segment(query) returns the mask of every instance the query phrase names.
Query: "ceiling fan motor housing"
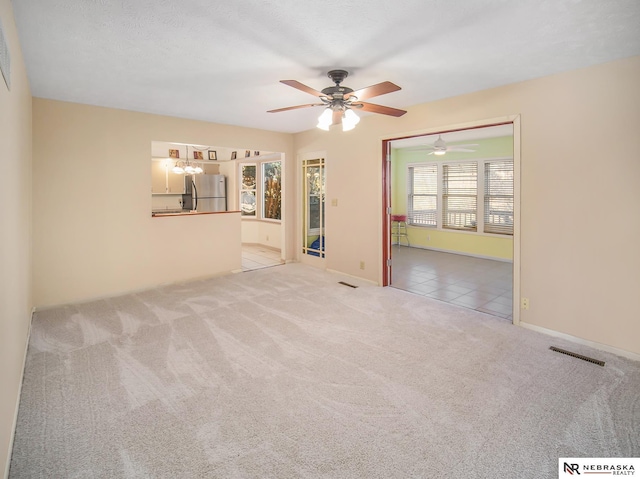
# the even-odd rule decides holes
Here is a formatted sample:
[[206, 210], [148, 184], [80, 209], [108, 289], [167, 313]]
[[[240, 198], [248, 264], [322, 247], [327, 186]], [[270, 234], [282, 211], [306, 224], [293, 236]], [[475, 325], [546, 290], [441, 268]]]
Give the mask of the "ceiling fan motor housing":
[[335, 86], [324, 88], [321, 92], [328, 97], [333, 100], [343, 100], [346, 95], [355, 91], [351, 88], [340, 86], [340, 83], [348, 76], [348, 72], [344, 70], [333, 70], [328, 72], [327, 76], [332, 79], [335, 84]]
[[328, 72], [327, 76], [332, 79], [333, 82], [337, 85], [338, 85], [348, 76], [348, 72], [345, 70], [336, 69], [338, 70], [332, 70]]

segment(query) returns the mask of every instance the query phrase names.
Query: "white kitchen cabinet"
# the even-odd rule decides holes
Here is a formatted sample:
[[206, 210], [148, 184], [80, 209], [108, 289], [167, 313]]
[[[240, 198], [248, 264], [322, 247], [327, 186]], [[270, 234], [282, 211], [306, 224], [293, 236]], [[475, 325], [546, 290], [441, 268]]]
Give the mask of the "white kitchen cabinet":
[[212, 174], [210, 175], [219, 174], [220, 172], [220, 165], [217, 163], [206, 163], [206, 162], [202, 164], [204, 174]]
[[164, 158], [152, 158], [152, 179], [151, 190], [152, 194], [180, 194], [184, 193], [184, 174], [175, 174], [172, 170], [175, 165], [175, 160]]
[[174, 194], [180, 194], [184, 193], [184, 174], [175, 174], [169, 169], [167, 173], [167, 193]]
[[152, 167], [152, 179], [151, 190], [152, 194], [163, 194], [167, 192], [167, 172], [166, 159], [153, 159], [151, 163]]

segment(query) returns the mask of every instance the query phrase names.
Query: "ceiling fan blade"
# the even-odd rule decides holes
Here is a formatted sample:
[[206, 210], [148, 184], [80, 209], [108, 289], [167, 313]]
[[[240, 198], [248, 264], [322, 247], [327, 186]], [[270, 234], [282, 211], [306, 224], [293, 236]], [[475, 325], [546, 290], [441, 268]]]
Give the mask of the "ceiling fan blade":
[[281, 84], [282, 83], [297, 89], [315, 96], [322, 97], [327, 96], [320, 92], [295, 80], [281, 80]]
[[269, 113], [273, 113], [291, 110], [310, 107], [319, 106], [325, 106], [325, 104], [323, 103], [317, 103], [315, 104], [307, 104], [288, 107], [277, 109], [266, 111]]
[[388, 115], [396, 117], [399, 117], [407, 113], [406, 111], [385, 106], [369, 103], [363, 102], [359, 102], [356, 104], [360, 104], [363, 106], [360, 109], [364, 111], [382, 114]]
[[435, 149], [433, 146], [428, 146], [424, 145], [422, 146], [416, 146], [412, 147], [402, 148], [403, 151], [431, 151]]
[[402, 88], [389, 81], [386, 81], [381, 83], [357, 90], [344, 96], [347, 100], [350, 96], [354, 96], [358, 98], [358, 100], [365, 100], [377, 96], [397, 91]]
[[342, 123], [342, 118], [343, 114], [341, 110], [334, 110], [333, 113], [333, 118], [332, 125], [337, 125]]
[[448, 150], [446, 151], [464, 152], [475, 152], [476, 150], [467, 149], [463, 148], [450, 147], [446, 149]]
[[479, 144], [455, 144], [450, 146], [453, 148], [464, 148], [474, 146], [479, 146]]

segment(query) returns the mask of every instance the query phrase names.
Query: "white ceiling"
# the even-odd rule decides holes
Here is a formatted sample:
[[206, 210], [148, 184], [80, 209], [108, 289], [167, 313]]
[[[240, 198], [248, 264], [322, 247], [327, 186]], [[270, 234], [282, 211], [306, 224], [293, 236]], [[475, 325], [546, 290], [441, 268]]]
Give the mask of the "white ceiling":
[[33, 96], [286, 132], [297, 132], [313, 128], [321, 110], [312, 108], [269, 114], [266, 110], [314, 102], [317, 98], [282, 84], [278, 80], [295, 79], [317, 90], [333, 85], [326, 75], [327, 70], [341, 68], [351, 73], [343, 85], [356, 89], [388, 80], [402, 87], [401, 91], [374, 98], [368, 101], [399, 108], [640, 54], [640, 0], [322, 0], [134, 0], [13, 0], [13, 7]]

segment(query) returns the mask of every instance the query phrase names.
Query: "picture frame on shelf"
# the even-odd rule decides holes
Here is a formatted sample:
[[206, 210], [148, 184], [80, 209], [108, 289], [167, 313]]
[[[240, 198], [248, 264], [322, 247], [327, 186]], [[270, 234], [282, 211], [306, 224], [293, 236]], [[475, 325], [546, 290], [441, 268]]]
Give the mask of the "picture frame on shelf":
[[169, 149], [169, 158], [174, 158], [176, 159], [180, 157], [178, 149]]
[[208, 153], [208, 159], [213, 161], [217, 161], [217, 152], [214, 150], [209, 150]]
[[260, 152], [258, 151], [254, 151], [254, 156], [260, 156]]
[[231, 154], [231, 160], [236, 160], [237, 158], [237, 151], [233, 151]]
[[252, 156], [251, 155], [251, 151], [250, 150], [246, 150], [245, 153], [245, 158], [248, 157]]
[[198, 150], [194, 151], [194, 159], [197, 160], [203, 160], [203, 152], [201, 151], [196, 151]]

